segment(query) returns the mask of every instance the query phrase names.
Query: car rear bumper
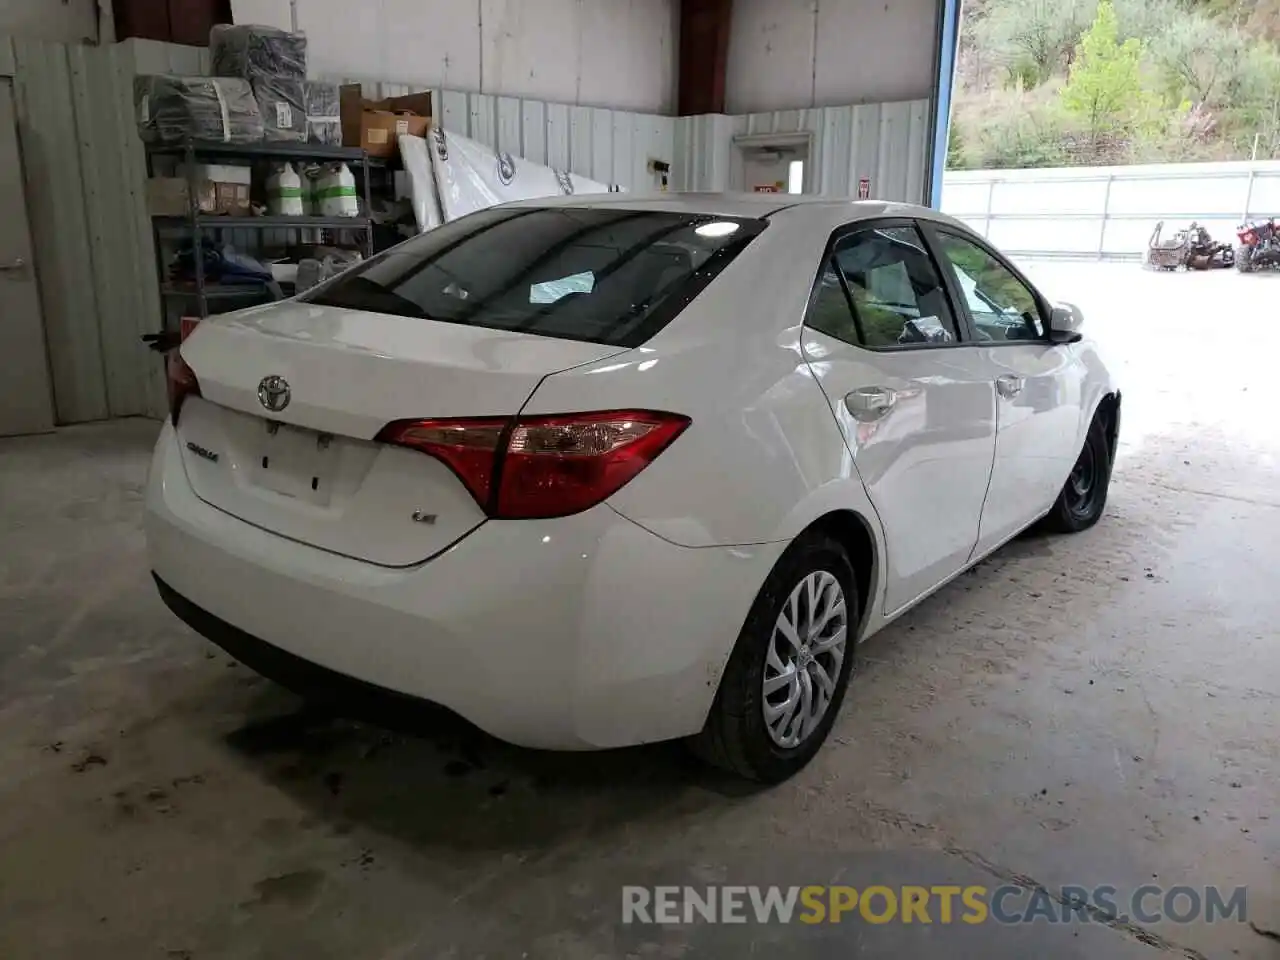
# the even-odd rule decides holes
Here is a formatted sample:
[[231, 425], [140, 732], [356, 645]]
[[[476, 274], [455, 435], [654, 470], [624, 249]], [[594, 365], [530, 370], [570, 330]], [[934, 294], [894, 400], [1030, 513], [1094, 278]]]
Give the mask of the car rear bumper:
[[660, 539], [603, 505], [572, 517], [540, 521], [490, 521], [430, 562], [402, 569], [377, 566], [293, 542], [230, 516], [196, 498], [188, 482], [173, 431], [167, 424], [157, 445], [148, 485], [146, 528], [151, 565], [166, 600], [185, 621], [249, 665], [294, 687], [344, 676], [376, 688], [438, 703], [501, 739], [526, 746], [555, 749], [596, 749], [674, 738], [700, 730], [749, 605], [785, 544], [724, 548], [684, 548]]

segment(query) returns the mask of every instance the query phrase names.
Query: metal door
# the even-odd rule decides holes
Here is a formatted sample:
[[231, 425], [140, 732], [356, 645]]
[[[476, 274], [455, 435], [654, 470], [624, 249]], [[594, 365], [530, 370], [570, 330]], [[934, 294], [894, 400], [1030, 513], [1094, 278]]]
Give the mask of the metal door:
[[0, 436], [50, 431], [54, 424], [53, 405], [44, 330], [33, 262], [17, 136], [11, 80], [0, 78]]

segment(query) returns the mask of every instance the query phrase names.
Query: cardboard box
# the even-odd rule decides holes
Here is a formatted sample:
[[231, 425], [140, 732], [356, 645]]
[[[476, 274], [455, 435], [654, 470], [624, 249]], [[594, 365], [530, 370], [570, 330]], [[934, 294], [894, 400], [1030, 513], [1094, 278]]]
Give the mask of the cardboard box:
[[340, 87], [340, 107], [344, 146], [363, 148], [372, 157], [392, 158], [398, 155], [397, 136], [405, 134], [424, 137], [431, 126], [431, 93], [413, 94], [381, 100], [364, 100], [360, 84], [348, 84]]
[[[201, 213], [214, 215], [247, 216], [251, 213], [250, 190], [253, 169], [247, 165], [223, 164], [195, 164], [191, 172], [197, 191], [197, 206]], [[177, 170], [180, 176], [187, 176], [187, 168], [183, 165]]]
[[[196, 184], [198, 210], [204, 214], [237, 216], [249, 216], [251, 211], [249, 183], [244, 183], [199, 179]], [[153, 216], [187, 216], [189, 212], [188, 202], [188, 181], [181, 177], [158, 177], [147, 180], [147, 201], [148, 213]]]
[[146, 193], [148, 213], [152, 216], [184, 216], [188, 214], [188, 185], [185, 179], [174, 177], [156, 177], [147, 180]]
[[250, 189], [249, 184], [205, 180], [197, 181], [197, 205], [201, 212], [207, 214], [234, 216], [249, 216], [251, 212]]

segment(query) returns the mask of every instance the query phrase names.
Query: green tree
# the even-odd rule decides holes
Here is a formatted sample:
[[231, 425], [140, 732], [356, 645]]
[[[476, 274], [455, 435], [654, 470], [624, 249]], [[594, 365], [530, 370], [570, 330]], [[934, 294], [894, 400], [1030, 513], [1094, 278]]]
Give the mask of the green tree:
[[1061, 67], [1093, 15], [1097, 0], [1004, 0], [988, 9], [986, 16], [974, 24], [975, 37], [980, 47], [992, 51], [1005, 64], [1010, 80], [1019, 79], [1025, 86], [1034, 87], [1045, 82]]
[[1152, 41], [1175, 23], [1189, 16], [1185, 4], [1179, 0], [1112, 0], [1116, 14], [1119, 40], [1134, 38], [1147, 42]]
[[1067, 81], [1060, 94], [1063, 109], [1083, 121], [1089, 141], [1095, 146], [1108, 135], [1130, 136], [1150, 118], [1154, 101], [1143, 87], [1141, 68], [1144, 44], [1135, 37], [1119, 43], [1117, 17], [1111, 0], [1100, 0], [1094, 21], [1081, 38]]
[[1178, 102], [1185, 97], [1196, 103], [1219, 105], [1239, 81], [1246, 46], [1238, 30], [1198, 15], [1187, 15], [1170, 22], [1150, 46], [1153, 59], [1160, 71], [1171, 100]]

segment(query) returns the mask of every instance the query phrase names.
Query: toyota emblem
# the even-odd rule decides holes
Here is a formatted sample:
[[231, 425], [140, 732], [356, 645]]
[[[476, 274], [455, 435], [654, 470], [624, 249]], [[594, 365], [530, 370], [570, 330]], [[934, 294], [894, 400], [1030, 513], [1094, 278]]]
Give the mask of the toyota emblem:
[[505, 152], [498, 155], [497, 162], [497, 175], [501, 184], [505, 186], [510, 185], [514, 178], [516, 171], [516, 166], [515, 161], [511, 154]]
[[291, 399], [291, 387], [283, 377], [276, 375], [271, 375], [262, 379], [258, 386], [258, 398], [263, 407], [272, 412], [280, 412], [287, 407]]

